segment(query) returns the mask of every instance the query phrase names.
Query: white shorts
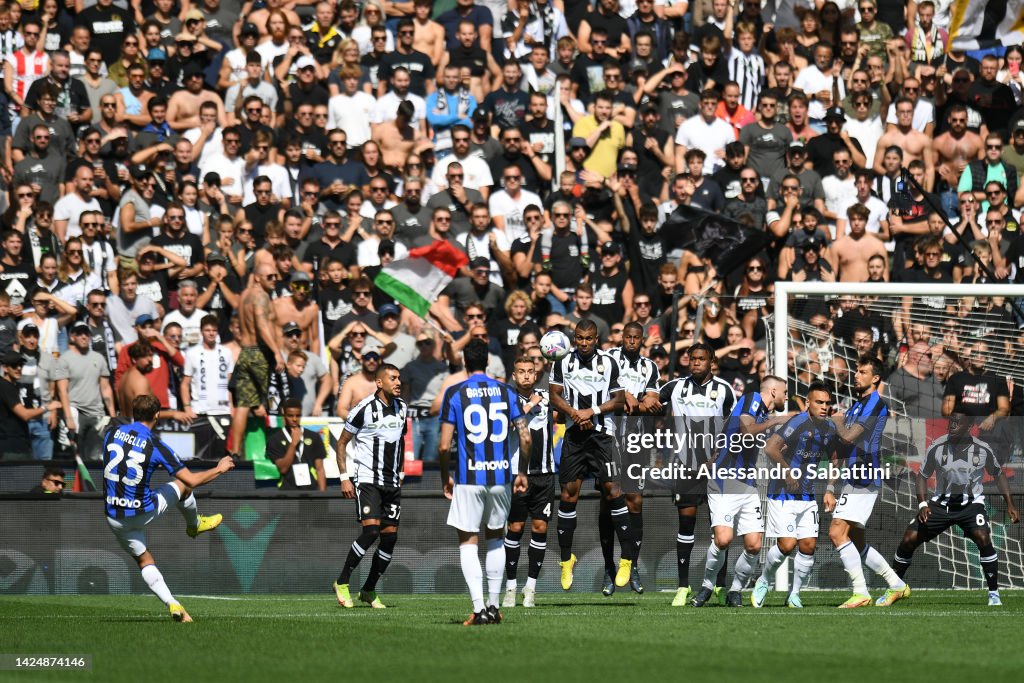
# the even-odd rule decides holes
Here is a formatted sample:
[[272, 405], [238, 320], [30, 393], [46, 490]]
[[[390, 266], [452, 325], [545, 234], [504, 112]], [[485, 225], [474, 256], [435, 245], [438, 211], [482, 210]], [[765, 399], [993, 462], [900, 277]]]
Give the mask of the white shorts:
[[454, 486], [453, 497], [447, 521], [448, 525], [466, 533], [479, 533], [481, 521], [485, 522], [487, 528], [492, 530], [503, 529], [507, 521], [511, 505], [511, 493], [510, 486], [504, 485], [489, 486], [479, 485], [464, 485], [458, 484]]
[[842, 519], [856, 526], [864, 526], [870, 517], [874, 505], [878, 497], [878, 491], [873, 488], [865, 488], [855, 487], [845, 484], [836, 496], [838, 502], [833, 514], [833, 519]]
[[776, 538], [795, 538], [799, 540], [817, 537], [819, 532], [819, 509], [816, 501], [784, 500], [768, 499], [767, 504], [767, 521], [766, 536]]
[[181, 492], [173, 481], [160, 486], [153, 492], [156, 508], [148, 512], [124, 518], [106, 518], [108, 525], [123, 549], [136, 558], [143, 554], [147, 549], [144, 528], [167, 511], [171, 505], [176, 504], [180, 499]]
[[743, 536], [749, 533], [761, 533], [764, 528], [764, 518], [761, 508], [761, 499], [755, 490], [745, 493], [712, 493], [708, 495], [708, 503], [712, 527], [723, 526], [735, 529], [736, 535]]

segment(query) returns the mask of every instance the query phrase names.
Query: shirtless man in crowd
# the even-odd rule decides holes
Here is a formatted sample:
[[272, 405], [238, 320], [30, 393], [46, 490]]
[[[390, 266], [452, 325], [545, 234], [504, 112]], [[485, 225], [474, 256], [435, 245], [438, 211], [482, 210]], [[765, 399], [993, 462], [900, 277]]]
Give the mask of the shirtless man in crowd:
[[882, 162], [886, 149], [891, 146], [897, 146], [903, 149], [905, 165], [915, 160], [921, 160], [925, 166], [925, 189], [930, 192], [933, 188], [934, 166], [934, 155], [931, 137], [913, 128], [914, 105], [909, 99], [901, 98], [895, 102], [897, 124], [878, 139], [875, 156], [874, 171], [880, 175], [885, 175], [885, 169]]
[[868, 261], [875, 256], [882, 256], [888, 268], [887, 254], [884, 242], [867, 232], [866, 227], [870, 212], [864, 205], [857, 203], [847, 209], [849, 233], [836, 240], [829, 249], [829, 257], [833, 270], [839, 282], [865, 282], [868, 278]]
[[282, 296], [274, 300], [273, 304], [277, 319], [296, 323], [302, 331], [302, 347], [318, 355], [320, 350], [319, 337], [319, 328], [320, 308], [311, 298], [312, 278], [304, 271], [297, 270], [291, 273], [289, 288], [292, 296]]
[[949, 130], [934, 139], [933, 144], [937, 166], [936, 170], [952, 191], [956, 192], [961, 174], [969, 162], [984, 157], [984, 145], [981, 137], [968, 129], [968, 113], [964, 105], [954, 104], [949, 109], [947, 116]]
[[418, 132], [410, 123], [414, 114], [414, 104], [407, 100], [400, 103], [397, 109], [397, 117], [392, 121], [387, 121], [373, 126], [373, 139], [380, 147], [384, 164], [387, 168], [396, 169], [404, 168], [405, 161], [416, 145], [419, 137]]
[[286, 357], [282, 349], [281, 328], [269, 295], [274, 289], [279, 276], [274, 265], [263, 263], [256, 267], [255, 273], [249, 285], [243, 293], [239, 307], [239, 340], [242, 348], [236, 364], [233, 376], [235, 384], [235, 407], [231, 431], [231, 446], [236, 457], [242, 452], [245, 429], [250, 410], [258, 417], [266, 415], [266, 403], [268, 396], [271, 362], [278, 373], [284, 369]]
[[195, 64], [191, 64], [185, 67], [184, 76], [184, 83], [185, 89], [176, 91], [170, 98], [168, 103], [167, 118], [168, 125], [176, 131], [183, 131], [202, 126], [199, 115], [201, 105], [207, 102], [211, 102], [217, 106], [217, 116], [220, 127], [224, 127], [228, 125], [223, 102], [218, 94], [203, 88], [204, 81], [202, 68]]
[[436, 68], [445, 52], [445, 32], [442, 26], [431, 19], [432, 5], [432, 0], [414, 0], [414, 28], [415, 32], [413, 45], [414, 49], [429, 56]]

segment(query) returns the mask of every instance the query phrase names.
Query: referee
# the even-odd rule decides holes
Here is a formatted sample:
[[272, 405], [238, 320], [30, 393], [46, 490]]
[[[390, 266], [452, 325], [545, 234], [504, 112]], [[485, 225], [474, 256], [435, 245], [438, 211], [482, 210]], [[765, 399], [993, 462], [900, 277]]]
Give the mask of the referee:
[[598, 333], [596, 324], [591, 319], [583, 319], [577, 324], [574, 334], [575, 350], [553, 364], [549, 385], [551, 406], [566, 416], [567, 427], [563, 441], [560, 468], [561, 495], [558, 514], [558, 537], [561, 555], [561, 583], [563, 590], [570, 591], [573, 581], [573, 570], [578, 558], [572, 553], [573, 536], [577, 523], [576, 508], [583, 478], [590, 473], [597, 478], [609, 507], [621, 549], [621, 557], [614, 583], [621, 588], [628, 583], [631, 575], [635, 547], [633, 543], [627, 506], [618, 480], [619, 472], [618, 453], [611, 416], [624, 406], [624, 390], [619, 381], [619, 366], [613, 358], [597, 349]]

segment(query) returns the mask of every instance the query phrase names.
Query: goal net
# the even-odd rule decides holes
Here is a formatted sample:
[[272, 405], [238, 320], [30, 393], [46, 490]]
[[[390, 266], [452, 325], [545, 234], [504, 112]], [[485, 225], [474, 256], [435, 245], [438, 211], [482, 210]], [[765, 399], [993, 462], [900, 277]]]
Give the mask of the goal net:
[[[946, 390], [980, 406], [994, 402], [989, 393], [1007, 393], [1013, 417], [999, 418], [992, 429], [973, 433], [990, 442], [1008, 477], [1017, 508], [1021, 508], [1024, 476], [1024, 417], [1018, 417], [1024, 404], [1024, 321], [1009, 303], [1018, 299], [1024, 305], [1024, 285], [942, 285], [895, 283], [803, 283], [781, 282], [775, 284], [774, 312], [766, 324], [766, 370], [786, 379], [791, 397], [805, 398], [809, 383], [820, 379], [832, 388], [836, 410], [845, 411], [855, 400], [853, 379], [859, 356], [877, 354], [885, 365], [885, 376], [881, 391], [891, 412], [883, 439], [883, 455], [892, 465], [893, 476], [886, 481], [868, 526], [868, 538], [889, 560], [918, 508], [911, 471], [919, 468], [932, 441], [946, 433], [947, 421], [941, 417]], [[941, 588], [984, 588], [976, 545], [955, 526], [918, 549], [907, 580], [914, 586]], [[1020, 525], [1010, 525], [1004, 502], [991, 477], [985, 476], [985, 499], [993, 543], [1000, 555], [1000, 585], [1024, 589], [1024, 552]], [[846, 584], [841, 565], [819, 565], [815, 573], [822, 587]], [[956, 374], [964, 370], [991, 375], [990, 385], [967, 386]], [[818, 541], [822, 549], [829, 546], [826, 514]]]

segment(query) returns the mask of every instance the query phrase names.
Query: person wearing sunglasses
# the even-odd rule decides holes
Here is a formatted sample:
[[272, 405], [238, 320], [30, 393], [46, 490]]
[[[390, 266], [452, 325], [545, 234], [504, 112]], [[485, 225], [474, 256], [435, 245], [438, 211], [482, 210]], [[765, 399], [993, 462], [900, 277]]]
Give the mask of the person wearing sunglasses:
[[[60, 410], [60, 401], [52, 401], [45, 405], [33, 390], [22, 398], [19, 387], [23, 384], [21, 378], [25, 359], [21, 353], [11, 350], [0, 356], [0, 364], [3, 368], [3, 374], [0, 380], [0, 436], [3, 441], [3, 452], [0, 459], [17, 460], [33, 460], [33, 451], [29, 426], [29, 422], [40, 418], [48, 411]], [[54, 485], [47, 493], [56, 491], [61, 487]], [[63, 476], [57, 477], [52, 477], [63, 485]]]
[[312, 289], [313, 282], [311, 276], [303, 270], [296, 270], [291, 273], [289, 280], [289, 291], [292, 296], [283, 296], [273, 300], [278, 319], [297, 324], [302, 333], [302, 342], [303, 346], [314, 353], [320, 353], [319, 330], [320, 310], [318, 304], [313, 300]]
[[56, 466], [47, 466], [44, 470], [40, 483], [29, 490], [29, 494], [40, 495], [48, 495], [60, 497], [65, 493], [66, 481], [64, 469]]

